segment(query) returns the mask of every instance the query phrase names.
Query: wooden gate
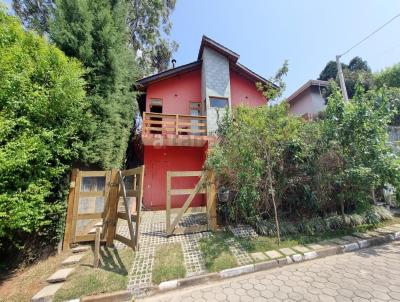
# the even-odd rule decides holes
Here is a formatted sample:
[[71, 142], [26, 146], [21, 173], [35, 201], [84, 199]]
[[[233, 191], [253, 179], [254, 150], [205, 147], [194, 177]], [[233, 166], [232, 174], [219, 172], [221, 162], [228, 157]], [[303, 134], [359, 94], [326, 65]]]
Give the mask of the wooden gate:
[[[141, 206], [143, 194], [144, 166], [133, 169], [121, 171], [118, 171], [119, 185], [119, 192], [118, 197], [122, 197], [123, 209], [118, 209], [117, 214], [117, 219], [122, 219], [127, 221], [130, 238], [125, 237], [116, 233], [114, 238], [119, 241], [131, 247], [135, 250], [138, 249], [138, 245], [140, 232], [139, 231], [141, 210]], [[132, 206], [132, 202], [135, 202], [135, 206], [136, 210], [135, 213], [131, 213]], [[135, 230], [133, 226], [133, 220], [135, 223]], [[127, 199], [131, 197], [131, 202]]]
[[[68, 206], [65, 230], [64, 235], [63, 248], [68, 249], [72, 243], [94, 241], [97, 226], [101, 228], [101, 241], [106, 242], [107, 246], [112, 246], [114, 239], [120, 241], [134, 249], [138, 248], [138, 239], [143, 191], [143, 186], [144, 166], [133, 169], [120, 171], [115, 169], [108, 171], [81, 171], [74, 169], [71, 174], [70, 189], [68, 199]], [[118, 219], [122, 219], [127, 220], [130, 238], [123, 237], [122, 235], [116, 234]], [[135, 213], [132, 213], [132, 205], [135, 205]], [[136, 222], [135, 231], [133, 227], [133, 221]]]
[[[217, 226], [216, 215], [216, 199], [215, 178], [212, 172], [196, 171], [167, 171], [167, 182], [166, 205], [166, 230], [167, 236], [181, 234], [200, 232], [209, 230], [216, 231]], [[205, 213], [207, 216], [207, 224], [205, 225], [185, 227], [176, 227], [185, 213]], [[199, 177], [199, 180], [194, 188], [186, 189], [172, 189], [171, 185], [173, 177]], [[196, 195], [197, 194], [206, 193], [206, 207], [189, 208], [191, 203]], [[181, 208], [171, 209], [171, 197], [178, 195], [189, 195]], [[171, 223], [171, 213], [177, 213], [174, 219]]]

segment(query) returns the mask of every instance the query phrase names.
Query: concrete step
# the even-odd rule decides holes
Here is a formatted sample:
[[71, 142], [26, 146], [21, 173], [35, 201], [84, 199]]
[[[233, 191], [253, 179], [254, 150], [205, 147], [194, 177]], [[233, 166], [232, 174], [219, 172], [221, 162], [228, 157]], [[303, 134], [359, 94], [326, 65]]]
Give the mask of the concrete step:
[[57, 271], [49, 277], [46, 281], [50, 283], [54, 283], [61, 282], [65, 281], [69, 275], [73, 272], [75, 268], [64, 268], [66, 269], [61, 269]]
[[86, 245], [85, 246], [81, 245], [78, 246], [73, 248], [70, 250], [74, 253], [79, 253], [87, 251], [90, 249], [90, 246]]
[[78, 263], [84, 256], [84, 254], [80, 253], [82, 254], [79, 254], [73, 255], [69, 257], [62, 262], [62, 265], [70, 265]]
[[31, 298], [31, 301], [34, 302], [51, 302], [53, 297], [58, 290], [63, 286], [63, 283], [58, 283], [54, 284], [48, 285], [42, 289]]

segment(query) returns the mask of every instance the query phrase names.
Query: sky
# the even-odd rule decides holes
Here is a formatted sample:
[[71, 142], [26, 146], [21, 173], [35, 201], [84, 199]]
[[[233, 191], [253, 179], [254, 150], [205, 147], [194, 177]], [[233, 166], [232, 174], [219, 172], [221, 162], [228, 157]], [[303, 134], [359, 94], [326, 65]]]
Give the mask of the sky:
[[[400, 12], [400, 0], [317, 0], [283, 0], [279, 1], [265, 0], [178, 0], [172, 16], [173, 26], [170, 36], [179, 43], [179, 49], [174, 55], [178, 66], [196, 60], [202, 35], [206, 35], [239, 54], [239, 62], [266, 78], [273, 76], [287, 58], [289, 64], [289, 72], [285, 81], [287, 85], [285, 96], [289, 95], [310, 79], [317, 79], [321, 71], [329, 60], [335, 60], [335, 56], [342, 53], [380, 26]], [[360, 56], [367, 61], [373, 71], [378, 71], [400, 61], [400, 16], [378, 33], [342, 58], [342, 62], [347, 63], [355, 56]]]
[[[288, 96], [307, 81], [316, 78], [329, 60], [334, 60], [336, 55], [342, 53], [387, 21], [400, 12], [400, 0], [295, 0], [178, 0], [172, 16], [171, 38], [178, 42], [179, 48], [173, 57], [177, 60], [177, 66], [191, 62], [196, 60], [202, 35], [206, 35], [239, 54], [239, 62], [266, 78], [271, 77], [282, 65], [286, 58], [289, 63], [289, 72], [285, 80], [287, 87], [284, 96]], [[342, 62], [347, 63], [355, 56], [360, 56], [367, 61], [373, 71], [378, 71], [393, 64], [400, 62], [400, 17], [375, 35], [343, 57]], [[11, 0], [5, 1], [10, 4]]]

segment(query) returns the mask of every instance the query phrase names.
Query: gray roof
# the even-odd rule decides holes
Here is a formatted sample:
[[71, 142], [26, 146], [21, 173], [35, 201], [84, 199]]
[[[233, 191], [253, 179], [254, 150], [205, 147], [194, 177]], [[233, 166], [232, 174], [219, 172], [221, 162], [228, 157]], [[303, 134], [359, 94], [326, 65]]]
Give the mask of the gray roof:
[[143, 78], [137, 81], [139, 88], [145, 88], [150, 84], [158, 81], [163, 80], [176, 75], [188, 72], [201, 68], [202, 60], [202, 53], [205, 46], [209, 47], [222, 54], [228, 57], [230, 63], [230, 67], [232, 68], [242, 75], [251, 80], [257, 82], [267, 83], [271, 83], [274, 87], [278, 87], [263, 77], [241, 64], [237, 62], [239, 58], [238, 54], [227, 48], [215, 41], [206, 36], [203, 35], [200, 47], [198, 56], [198, 60], [175, 68], [169, 69], [165, 71]]
[[316, 80], [310, 80], [303, 85], [291, 95], [286, 99], [288, 103], [290, 103], [299, 95], [304, 91], [310, 87], [312, 86], [323, 87], [327, 87], [329, 86], [329, 82], [328, 81]]

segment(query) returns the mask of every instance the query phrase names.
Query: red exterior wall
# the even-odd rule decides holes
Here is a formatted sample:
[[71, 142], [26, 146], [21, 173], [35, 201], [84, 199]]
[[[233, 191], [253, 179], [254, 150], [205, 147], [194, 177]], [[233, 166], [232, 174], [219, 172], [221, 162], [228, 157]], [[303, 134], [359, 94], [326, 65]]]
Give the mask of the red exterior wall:
[[[144, 159], [145, 169], [143, 202], [145, 207], [153, 209], [165, 209], [166, 205], [166, 171], [201, 171], [205, 159], [206, 145], [204, 148], [198, 147], [186, 147], [178, 146], [160, 147], [144, 146]], [[178, 178], [173, 178], [171, 183], [172, 189], [187, 189], [194, 188], [198, 180], [198, 177], [182, 177]], [[173, 196], [171, 200], [172, 207], [181, 207], [189, 195], [183, 195], [181, 196]], [[204, 194], [198, 194], [190, 205], [195, 207], [204, 205]]]
[[[201, 171], [205, 160], [205, 154], [208, 147], [206, 144], [204, 147], [161, 146], [144, 146], [144, 159], [145, 169], [143, 202], [145, 207], [153, 209], [165, 209], [166, 205], [166, 171]], [[196, 101], [201, 103], [201, 70], [199, 69], [152, 84], [147, 88], [146, 95], [146, 111], [150, 112], [150, 99], [162, 99], [164, 114], [190, 114], [190, 102]], [[231, 96], [232, 106], [236, 106], [242, 103], [252, 106], [258, 106], [266, 104], [265, 98], [257, 90], [254, 82], [251, 81], [230, 69], [230, 76]], [[172, 180], [172, 189], [185, 189], [194, 188], [194, 187], [199, 178], [188, 177], [184, 178], [176, 178]], [[172, 197], [172, 207], [181, 207], [188, 195]], [[204, 194], [198, 194], [190, 205], [193, 206], [200, 206], [205, 204], [205, 198]]]
[[150, 99], [162, 99], [163, 105], [163, 114], [183, 114], [187, 115], [191, 113], [189, 107], [190, 102], [201, 102], [201, 71], [200, 69], [157, 82], [151, 85], [147, 88], [146, 103], [146, 111], [150, 113]]
[[257, 89], [254, 82], [247, 79], [239, 74], [235, 71], [231, 69], [230, 72], [231, 99], [232, 106], [236, 106], [240, 104], [245, 104], [251, 106], [258, 106], [268, 104], [263, 96]]

